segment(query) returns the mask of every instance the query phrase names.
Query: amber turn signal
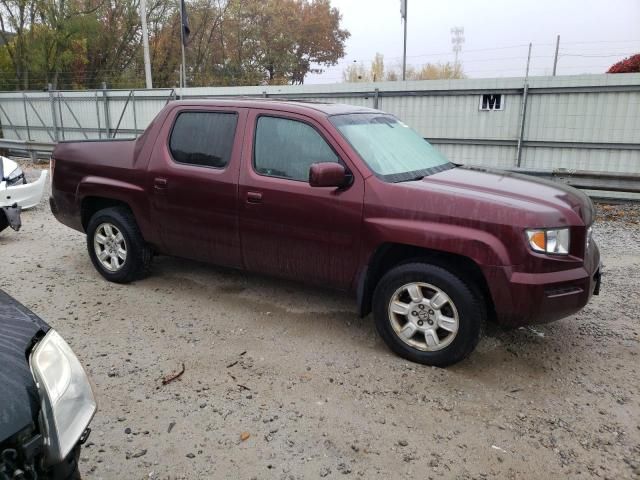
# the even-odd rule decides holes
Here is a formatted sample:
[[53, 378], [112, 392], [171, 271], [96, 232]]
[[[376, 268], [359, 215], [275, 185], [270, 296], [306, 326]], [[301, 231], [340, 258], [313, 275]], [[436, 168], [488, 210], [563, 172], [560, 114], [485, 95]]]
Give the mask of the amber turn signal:
[[547, 230], [539, 229], [526, 230], [527, 238], [529, 245], [534, 251], [544, 253], [560, 255], [567, 255], [569, 252], [569, 229], [551, 229]]

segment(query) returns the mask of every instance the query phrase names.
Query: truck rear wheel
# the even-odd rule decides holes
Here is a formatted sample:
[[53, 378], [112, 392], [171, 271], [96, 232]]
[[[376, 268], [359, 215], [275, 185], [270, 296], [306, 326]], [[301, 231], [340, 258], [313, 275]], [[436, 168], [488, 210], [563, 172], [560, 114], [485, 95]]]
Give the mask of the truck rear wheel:
[[87, 248], [93, 265], [104, 278], [114, 283], [127, 283], [142, 277], [147, 273], [151, 260], [152, 254], [150, 249], [146, 244], [130, 211], [124, 207], [110, 207], [97, 212], [91, 217], [87, 229]]
[[443, 367], [459, 362], [468, 356], [478, 344], [486, 318], [486, 311], [484, 303], [478, 293], [452, 272], [439, 266], [416, 262], [401, 265], [387, 272], [379, 282], [374, 293], [373, 308], [377, 330], [387, 345], [397, 354], [411, 361], [427, 365]]

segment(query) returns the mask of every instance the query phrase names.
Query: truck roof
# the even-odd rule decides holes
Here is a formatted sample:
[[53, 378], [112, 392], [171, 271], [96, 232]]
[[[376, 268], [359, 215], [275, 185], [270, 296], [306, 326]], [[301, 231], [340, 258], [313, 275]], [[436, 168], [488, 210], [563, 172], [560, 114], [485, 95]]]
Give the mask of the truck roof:
[[302, 113], [310, 110], [328, 115], [346, 114], [353, 113], [382, 113], [378, 110], [369, 108], [337, 103], [304, 100], [273, 98], [237, 97], [232, 98], [219, 99], [213, 98], [197, 100], [181, 100], [170, 103], [173, 105], [188, 106], [228, 106], [265, 109]]

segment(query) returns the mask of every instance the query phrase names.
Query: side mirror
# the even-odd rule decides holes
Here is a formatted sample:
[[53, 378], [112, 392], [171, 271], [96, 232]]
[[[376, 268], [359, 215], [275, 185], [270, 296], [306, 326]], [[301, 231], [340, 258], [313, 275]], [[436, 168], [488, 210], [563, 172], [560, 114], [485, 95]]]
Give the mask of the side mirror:
[[350, 176], [343, 165], [331, 162], [324, 162], [312, 164], [309, 171], [309, 184], [313, 187], [344, 187], [350, 183]]

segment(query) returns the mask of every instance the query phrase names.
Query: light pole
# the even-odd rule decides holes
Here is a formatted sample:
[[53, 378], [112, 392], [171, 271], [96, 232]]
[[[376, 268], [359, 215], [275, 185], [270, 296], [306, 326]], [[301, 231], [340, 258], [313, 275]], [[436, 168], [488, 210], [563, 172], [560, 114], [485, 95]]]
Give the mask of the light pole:
[[146, 0], [140, 0], [140, 11], [142, 31], [143, 43], [144, 62], [145, 70], [145, 80], [147, 89], [152, 89], [152, 82], [151, 69], [149, 47], [147, 21]]

